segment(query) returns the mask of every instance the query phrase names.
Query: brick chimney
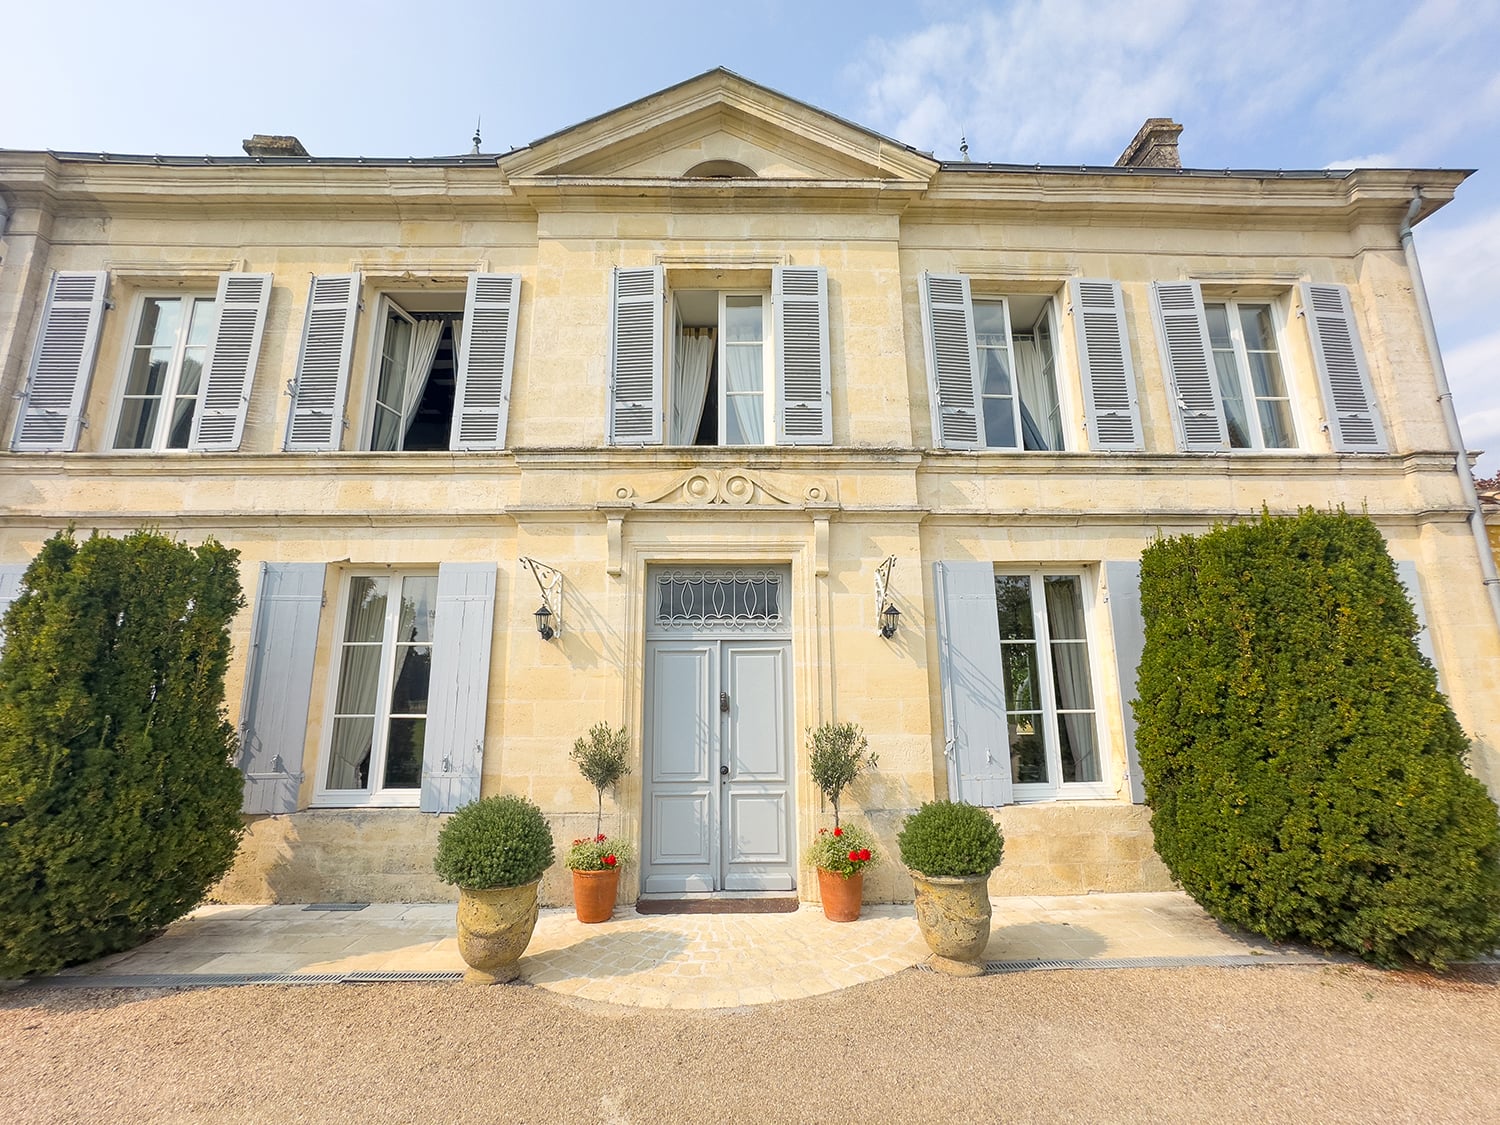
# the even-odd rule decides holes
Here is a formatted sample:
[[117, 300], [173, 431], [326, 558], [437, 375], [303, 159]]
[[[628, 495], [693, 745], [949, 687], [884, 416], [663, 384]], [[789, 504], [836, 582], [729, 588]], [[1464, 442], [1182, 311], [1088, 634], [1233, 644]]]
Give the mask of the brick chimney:
[[1159, 169], [1178, 169], [1182, 168], [1177, 143], [1184, 126], [1168, 118], [1148, 118], [1135, 137], [1115, 163], [1115, 167], [1133, 167]]
[[242, 146], [247, 155], [254, 157], [300, 157], [305, 158], [310, 156], [296, 136], [257, 134], [242, 142]]

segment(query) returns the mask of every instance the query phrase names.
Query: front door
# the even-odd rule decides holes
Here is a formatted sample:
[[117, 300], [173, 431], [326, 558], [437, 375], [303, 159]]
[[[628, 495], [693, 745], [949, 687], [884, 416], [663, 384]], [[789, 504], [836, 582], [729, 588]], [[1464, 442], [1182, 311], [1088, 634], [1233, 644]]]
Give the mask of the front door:
[[689, 624], [690, 636], [653, 638], [646, 643], [645, 794], [642, 869], [644, 893], [795, 890], [795, 858], [791, 837], [792, 803], [789, 690], [791, 641], [783, 637], [742, 635], [771, 629], [740, 626], [735, 637], [714, 636], [713, 622]]

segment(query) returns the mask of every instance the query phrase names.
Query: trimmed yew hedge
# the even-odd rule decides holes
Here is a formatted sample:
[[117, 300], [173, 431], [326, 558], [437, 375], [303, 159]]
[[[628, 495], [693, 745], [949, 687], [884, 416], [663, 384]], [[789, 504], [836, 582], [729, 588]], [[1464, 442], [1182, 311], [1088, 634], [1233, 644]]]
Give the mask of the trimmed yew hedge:
[[1276, 940], [1292, 939], [1349, 951], [1380, 965], [1412, 960], [1438, 966], [1488, 950], [1500, 940], [1500, 815], [1482, 784], [1464, 770], [1468, 743], [1414, 640], [1419, 626], [1378, 529], [1367, 517], [1309, 511], [1156, 542], [1142, 557], [1141, 602], [1147, 630], [1135, 705], [1138, 747], [1157, 850], [1183, 888], [1213, 916]]
[[142, 530], [120, 540], [96, 535], [80, 545], [69, 531], [49, 539], [25, 574], [24, 591], [6, 614], [4, 650], [0, 654], [0, 976], [44, 972], [125, 949], [191, 910], [233, 862], [240, 833], [241, 776], [230, 762], [237, 738], [223, 711], [229, 623], [243, 603], [235, 552], [211, 541], [196, 549]]

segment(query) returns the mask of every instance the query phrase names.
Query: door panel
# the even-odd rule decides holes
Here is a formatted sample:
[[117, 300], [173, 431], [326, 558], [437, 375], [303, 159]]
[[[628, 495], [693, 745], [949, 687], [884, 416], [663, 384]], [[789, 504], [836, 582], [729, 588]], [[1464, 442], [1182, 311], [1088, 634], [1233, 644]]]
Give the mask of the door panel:
[[723, 719], [724, 761], [729, 773], [721, 775], [723, 823], [724, 887], [730, 890], [791, 890], [796, 884], [788, 836], [790, 804], [788, 715], [786, 710], [787, 646], [785, 642], [722, 641], [723, 685], [731, 704]]
[[710, 700], [717, 701], [717, 643], [700, 641], [662, 642], [647, 643], [649, 694], [646, 712], [646, 753], [649, 766], [649, 792], [645, 807], [646, 861], [642, 889], [648, 893], [667, 891], [706, 891], [716, 889], [718, 865], [718, 794], [715, 738], [717, 709], [710, 710]]

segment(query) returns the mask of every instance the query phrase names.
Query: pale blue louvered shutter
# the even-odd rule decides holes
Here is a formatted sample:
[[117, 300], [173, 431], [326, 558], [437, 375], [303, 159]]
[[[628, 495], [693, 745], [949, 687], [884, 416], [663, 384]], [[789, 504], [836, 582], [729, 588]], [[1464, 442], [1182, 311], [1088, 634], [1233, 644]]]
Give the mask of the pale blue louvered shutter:
[[212, 346], [203, 376], [199, 408], [194, 420], [190, 448], [201, 451], [237, 451], [242, 439], [272, 287], [272, 274], [228, 272], [220, 274], [216, 302], [217, 322]]
[[662, 376], [664, 270], [659, 266], [634, 269], [615, 268], [612, 277], [612, 321], [610, 357], [609, 443], [620, 445], [662, 443]]
[[331, 451], [340, 448], [343, 426], [343, 414], [360, 292], [359, 273], [314, 276], [310, 285], [307, 310], [284, 446], [285, 451]]
[[935, 443], [944, 448], [984, 448], [984, 440], [976, 362], [976, 349], [969, 278], [965, 276], [922, 273], [919, 283]]
[[1127, 765], [1127, 777], [1132, 803], [1144, 804], [1144, 784], [1136, 744], [1136, 724], [1132, 704], [1138, 693], [1138, 673], [1145, 640], [1140, 600], [1140, 564], [1138, 560], [1104, 562], [1104, 568], [1109, 610], [1115, 646], [1115, 658], [1118, 671], [1122, 719]]
[[447, 563], [440, 565], [434, 628], [431, 685], [424, 743], [420, 808], [429, 812], [448, 812], [479, 798], [484, 745], [497, 568], [496, 563]]
[[1157, 282], [1152, 287], [1157, 328], [1170, 381], [1169, 395], [1178, 423], [1178, 435], [1182, 450], [1196, 452], [1226, 451], [1230, 447], [1200, 289], [1196, 282], [1171, 283]]
[[[1419, 627], [1419, 631], [1415, 639], [1421, 653], [1437, 668], [1435, 649], [1425, 613], [1425, 605], [1420, 578], [1416, 562], [1409, 560], [1400, 560], [1395, 562], [1398, 578], [1405, 588], [1417, 619]], [[1441, 682], [1441, 670], [1438, 675]]]
[[450, 446], [453, 451], [501, 449], [505, 446], [521, 283], [520, 275], [474, 273], [469, 275], [461, 340], [457, 360], [456, 387]]
[[1347, 288], [1341, 285], [1302, 285], [1302, 300], [1334, 451], [1339, 452], [1388, 452], [1389, 448], [1374, 396], [1369, 369], [1359, 336]]
[[28, 564], [2, 564], [0, 568], [0, 650], [3, 650], [5, 637], [4, 630], [4, 617], [11, 604], [20, 595], [22, 578], [28, 568]]
[[12, 444], [14, 451], [72, 451], [76, 449], [99, 339], [107, 287], [106, 272], [56, 271], [52, 276]]
[[831, 445], [831, 393], [826, 270], [822, 267], [774, 267], [773, 272], [773, 309], [777, 379], [777, 443], [793, 445]]
[[1068, 283], [1086, 407], [1086, 422], [1091, 449], [1102, 451], [1138, 451], [1144, 448], [1136, 382], [1131, 357], [1122, 290], [1116, 281], [1076, 278]]
[[243, 811], [249, 813], [289, 813], [297, 809], [325, 574], [325, 564], [262, 563], [256, 597], [240, 727], [241, 747], [237, 764], [245, 775]]
[[938, 637], [950, 798], [985, 807], [1007, 804], [1013, 801], [1010, 748], [1004, 701], [1003, 674], [993, 565], [985, 562], [940, 562], [934, 564], [938, 616]]

